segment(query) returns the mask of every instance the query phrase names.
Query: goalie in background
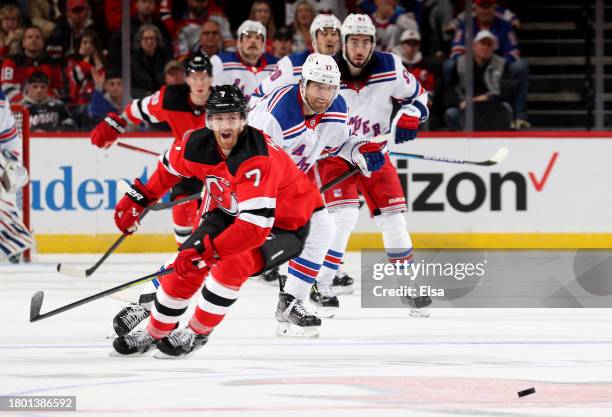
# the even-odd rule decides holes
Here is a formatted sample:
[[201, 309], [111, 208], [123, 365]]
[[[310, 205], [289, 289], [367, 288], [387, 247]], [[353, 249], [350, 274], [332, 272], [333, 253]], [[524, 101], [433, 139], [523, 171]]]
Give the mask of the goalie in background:
[[20, 218], [17, 202], [19, 192], [29, 181], [27, 170], [20, 161], [21, 140], [17, 130], [15, 120], [11, 112], [10, 106], [1, 90], [0, 93], [0, 259], [6, 258], [13, 263], [18, 263], [23, 252], [31, 248], [33, 244], [33, 236]]

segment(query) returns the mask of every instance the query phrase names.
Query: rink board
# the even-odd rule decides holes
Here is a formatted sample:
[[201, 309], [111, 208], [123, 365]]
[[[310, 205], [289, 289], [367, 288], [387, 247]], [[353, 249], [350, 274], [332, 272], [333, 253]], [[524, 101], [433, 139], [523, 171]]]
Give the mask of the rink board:
[[[612, 197], [604, 185], [607, 178], [612, 178], [612, 168], [607, 160], [612, 151], [612, 133], [578, 133], [541, 132], [521, 135], [504, 133], [480, 134], [473, 137], [425, 134], [412, 143], [390, 146], [393, 151], [485, 161], [501, 147], [506, 147], [511, 151], [506, 161], [494, 167], [479, 167], [410, 159], [404, 160], [393, 159], [408, 199], [408, 227], [416, 247], [536, 248], [612, 247], [612, 224], [609, 220], [608, 207], [612, 206]], [[31, 148], [31, 215], [39, 252], [102, 252], [118, 237], [113, 220], [113, 208], [118, 200], [117, 181], [138, 177], [145, 181], [156, 167], [157, 159], [153, 156], [117, 147], [106, 150], [94, 148], [87, 137], [79, 134], [56, 134], [52, 136], [34, 135]], [[172, 250], [175, 246], [171, 235], [171, 214], [167, 212], [149, 214], [138, 234], [127, 239], [119, 250], [128, 252]], [[350, 249], [382, 247], [382, 241], [365, 205], [350, 243]], [[131, 134], [121, 141], [159, 152], [163, 151], [172, 141], [167, 135]]]

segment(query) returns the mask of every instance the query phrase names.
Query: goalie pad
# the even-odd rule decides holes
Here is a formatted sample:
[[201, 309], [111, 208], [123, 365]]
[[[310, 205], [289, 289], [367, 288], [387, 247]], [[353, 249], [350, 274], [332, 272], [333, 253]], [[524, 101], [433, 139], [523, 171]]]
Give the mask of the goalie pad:
[[33, 236], [23, 223], [19, 217], [15, 207], [12, 203], [0, 199], [0, 254], [7, 257], [7, 258], [18, 255], [31, 248], [34, 242]]
[[14, 194], [28, 183], [29, 177], [26, 168], [18, 160], [16, 156], [7, 149], [3, 149], [0, 153], [0, 185], [4, 191], [10, 194]]

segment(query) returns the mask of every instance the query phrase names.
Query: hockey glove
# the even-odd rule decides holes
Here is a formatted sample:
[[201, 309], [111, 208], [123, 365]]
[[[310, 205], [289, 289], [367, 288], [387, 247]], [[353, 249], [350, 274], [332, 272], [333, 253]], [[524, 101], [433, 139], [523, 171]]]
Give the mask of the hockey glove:
[[29, 179], [27, 170], [19, 160], [8, 149], [4, 149], [0, 154], [0, 190], [3, 188], [7, 193], [11, 194], [15, 193], [28, 183]]
[[111, 112], [107, 114], [106, 118], [95, 127], [91, 134], [91, 143], [97, 147], [106, 149], [112, 145], [122, 133], [124, 133], [128, 122], [120, 115]]
[[384, 165], [385, 159], [383, 152], [381, 150], [381, 145], [373, 142], [367, 142], [360, 145], [356, 145], [352, 155], [353, 163], [359, 167], [363, 175], [369, 177], [371, 173], [380, 169]]
[[141, 183], [139, 179], [136, 179], [134, 184], [130, 188], [116, 206], [114, 217], [117, 227], [125, 234], [132, 234], [139, 228], [139, 219], [144, 210], [147, 206], [154, 198], [151, 192]]
[[195, 246], [187, 249], [181, 250], [178, 254], [174, 262], [174, 268], [179, 277], [185, 279], [190, 279], [199, 277], [203, 274], [207, 273], [211, 266], [212, 266], [218, 262], [218, 257], [216, 254], [209, 235], [206, 235], [203, 242], [199, 240], [195, 242]]
[[413, 106], [406, 106], [395, 116], [392, 126], [396, 145], [415, 139], [417, 135], [420, 122], [420, 112]]

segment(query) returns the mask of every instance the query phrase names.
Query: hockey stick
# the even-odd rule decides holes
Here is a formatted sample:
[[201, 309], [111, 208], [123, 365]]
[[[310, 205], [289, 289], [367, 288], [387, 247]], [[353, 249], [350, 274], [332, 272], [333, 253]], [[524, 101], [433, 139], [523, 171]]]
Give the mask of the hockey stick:
[[[95, 264], [85, 270], [68, 264], [58, 263], [56, 268], [59, 273], [70, 276], [80, 278], [86, 278], [92, 275], [108, 257], [112, 254], [128, 235], [123, 233], [110, 247]], [[140, 216], [139, 221], [141, 221], [149, 211], [151, 209], [146, 208]]]
[[323, 185], [320, 189], [320, 193], [324, 193], [341, 182], [352, 176], [360, 171], [358, 166], [354, 165], [342, 174]]
[[[78, 278], [86, 278], [92, 275], [111, 254], [112, 254], [128, 235], [122, 234], [111, 246], [96, 263], [87, 269], [83, 269], [67, 264], [59, 263], [56, 268], [59, 273]], [[168, 202], [156, 204], [146, 208], [141, 215], [139, 221], [141, 221], [149, 211], [157, 211], [162, 210], [197, 199], [201, 198], [201, 193], [196, 193], [189, 196], [176, 200]], [[359, 171], [358, 166], [353, 166], [344, 173], [321, 187], [320, 192], [323, 193]], [[120, 182], [119, 189], [127, 187]]]
[[[111, 246], [95, 264], [86, 269], [80, 268], [67, 264], [58, 263], [56, 267], [57, 271], [62, 274], [78, 278], [86, 278], [92, 275], [108, 257], [112, 254], [128, 235], [122, 234]], [[139, 219], [139, 223], [149, 211], [160, 211], [190, 201], [197, 199], [201, 196], [197, 193], [177, 200], [162, 203], [158, 203], [150, 206], [145, 209]], [[125, 192], [131, 186], [123, 181], [118, 182], [118, 188], [121, 192]]]
[[458, 164], [464, 164], [482, 166], [492, 166], [502, 162], [508, 155], [510, 151], [504, 147], [497, 150], [495, 154], [487, 160], [478, 162], [474, 161], [465, 160], [435, 156], [431, 156], [396, 152], [389, 152], [390, 156], [402, 158], [411, 158], [427, 160], [439, 162], [451, 163]]
[[194, 193], [194, 194], [175, 200], [156, 204], [148, 207], [149, 210], [154, 211], [158, 211], [173, 207], [181, 204], [201, 198], [201, 193]]
[[[40, 314], [44, 295], [44, 291], [38, 291], [31, 297], [30, 314], [30, 322], [38, 321], [47, 318], [90, 302], [126, 289], [146, 282], [156, 277], [160, 277], [174, 270], [171, 268], [165, 270], [156, 272], [134, 280], [109, 289], [50, 311], [46, 313]], [[323, 192], [348, 178], [359, 171], [358, 166], [354, 166], [322, 187], [319, 191]], [[106, 253], [104, 257], [94, 267], [99, 266], [108, 255]], [[141, 217], [142, 218], [147, 211], [145, 211]]]
[[44, 291], [38, 291], [32, 296], [30, 308], [30, 322], [38, 321], [72, 309], [79, 306], [104, 297], [123, 290], [149, 281], [156, 277], [160, 277], [174, 270], [171, 268], [165, 270], [156, 272], [139, 278], [82, 299], [50, 311], [46, 313], [40, 314], [44, 295]]
[[158, 157], [160, 156], [160, 154], [153, 151], [152, 151], [139, 147], [125, 143], [121, 142], [117, 142], [117, 146], [121, 147], [135, 151], [151, 155]]

